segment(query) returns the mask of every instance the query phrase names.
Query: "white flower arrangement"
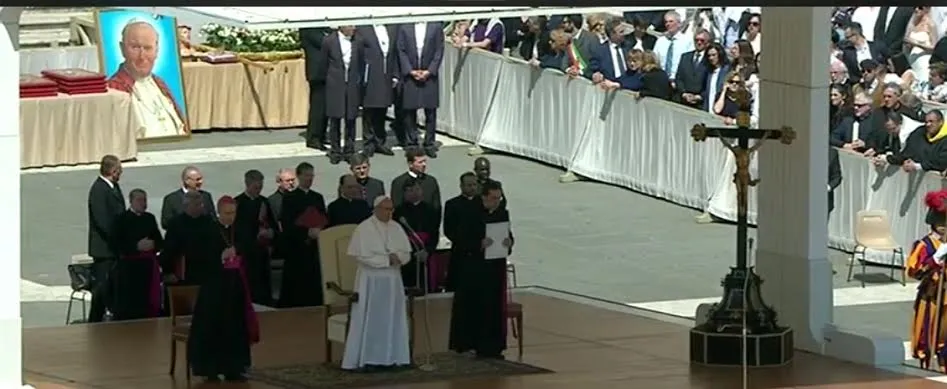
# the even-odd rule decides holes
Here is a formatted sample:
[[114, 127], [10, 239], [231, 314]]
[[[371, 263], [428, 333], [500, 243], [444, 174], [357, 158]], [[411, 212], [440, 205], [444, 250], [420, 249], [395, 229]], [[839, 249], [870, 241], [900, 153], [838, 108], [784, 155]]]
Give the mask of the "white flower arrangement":
[[220, 25], [211, 23], [202, 26], [200, 30], [206, 40], [207, 45], [226, 51], [242, 53], [288, 52], [301, 50], [300, 40], [298, 30], [290, 29], [266, 30], [254, 30]]

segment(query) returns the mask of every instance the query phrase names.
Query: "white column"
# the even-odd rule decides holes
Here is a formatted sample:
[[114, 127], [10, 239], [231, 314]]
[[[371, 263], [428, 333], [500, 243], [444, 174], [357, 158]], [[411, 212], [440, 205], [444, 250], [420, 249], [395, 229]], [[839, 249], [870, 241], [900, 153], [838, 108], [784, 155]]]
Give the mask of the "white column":
[[833, 326], [833, 301], [832, 268], [827, 259], [827, 189], [829, 81], [828, 77], [830, 24], [830, 7], [763, 7], [764, 20], [760, 76], [761, 84], [760, 128], [772, 129], [790, 125], [798, 135], [792, 145], [786, 146], [774, 141], [762, 147], [758, 157], [761, 182], [758, 187], [758, 233], [757, 270], [763, 279], [764, 300], [777, 310], [779, 323], [794, 328], [796, 348], [875, 365], [900, 364], [904, 358], [902, 342], [894, 336], [866, 337]]
[[[0, 59], [5, 64], [0, 72], [0, 118], [6, 118], [5, 124], [0, 126], [0, 182], [5, 182], [5, 187], [0, 193], [0, 219], [5, 224], [0, 231], [0, 247], [3, 253], [3, 258], [0, 262], [0, 351], [0, 388], [18, 388], [22, 386], [22, 356], [21, 349], [22, 329], [20, 311], [20, 166], [19, 115], [19, 55], [15, 48], [18, 41], [18, 27], [12, 31], [12, 35], [5, 31], [0, 37]], [[18, 25], [19, 12], [12, 13], [6, 8], [0, 8], [0, 17], [5, 27]]]

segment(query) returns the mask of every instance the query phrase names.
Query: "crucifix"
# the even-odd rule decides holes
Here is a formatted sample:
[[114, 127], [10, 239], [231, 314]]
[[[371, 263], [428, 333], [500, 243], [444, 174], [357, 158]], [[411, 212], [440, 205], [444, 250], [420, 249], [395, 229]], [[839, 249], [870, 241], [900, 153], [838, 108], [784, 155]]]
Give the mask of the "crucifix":
[[[699, 123], [690, 131], [694, 140], [700, 142], [710, 137], [718, 138], [734, 156], [736, 168], [733, 178], [737, 193], [737, 251], [736, 265], [723, 280], [725, 291], [724, 300], [713, 308], [708, 323], [713, 325], [719, 333], [735, 328], [743, 328], [743, 314], [750, 315], [747, 326], [757, 331], [775, 328], [775, 312], [763, 303], [759, 287], [762, 281], [747, 265], [748, 253], [748, 228], [747, 213], [749, 188], [758, 184], [760, 180], [751, 176], [750, 165], [754, 153], [759, 150], [768, 139], [778, 139], [782, 143], [788, 145], [792, 143], [796, 135], [792, 128], [786, 127], [776, 130], [750, 129], [750, 92], [744, 89], [733, 92], [739, 108], [736, 120], [737, 128], [711, 128]], [[736, 138], [736, 145], [731, 144], [728, 138]], [[750, 145], [751, 138], [757, 140], [754, 145]]]

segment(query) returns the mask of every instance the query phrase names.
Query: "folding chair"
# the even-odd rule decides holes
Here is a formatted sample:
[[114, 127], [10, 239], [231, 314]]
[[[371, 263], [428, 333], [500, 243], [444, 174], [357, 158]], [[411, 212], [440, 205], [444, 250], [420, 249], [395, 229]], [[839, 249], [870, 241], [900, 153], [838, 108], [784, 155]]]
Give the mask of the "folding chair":
[[92, 267], [92, 263], [73, 263], [66, 266], [70, 281], [70, 286], [72, 290], [70, 294], [66, 315], [65, 324], [68, 325], [72, 322], [72, 315], [73, 303], [78, 300], [81, 304], [82, 316], [82, 320], [86, 320], [88, 316], [87, 310], [86, 295], [91, 293], [93, 273]]

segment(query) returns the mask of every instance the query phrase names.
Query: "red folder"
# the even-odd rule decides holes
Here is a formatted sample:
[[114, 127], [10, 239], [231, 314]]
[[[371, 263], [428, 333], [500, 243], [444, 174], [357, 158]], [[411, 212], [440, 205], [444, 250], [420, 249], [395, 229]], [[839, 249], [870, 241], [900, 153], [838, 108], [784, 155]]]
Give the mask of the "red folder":
[[300, 227], [307, 228], [323, 228], [327, 223], [326, 217], [315, 207], [309, 207], [296, 219], [295, 224]]

